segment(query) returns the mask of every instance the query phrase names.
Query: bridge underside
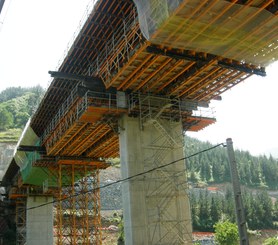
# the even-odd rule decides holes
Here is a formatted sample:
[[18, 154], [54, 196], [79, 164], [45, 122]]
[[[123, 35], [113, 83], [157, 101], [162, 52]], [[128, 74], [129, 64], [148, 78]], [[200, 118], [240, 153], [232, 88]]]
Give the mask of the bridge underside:
[[[51, 72], [54, 78], [30, 123], [31, 127], [38, 139], [32, 146], [42, 147], [44, 152], [26, 154], [27, 163], [21, 166], [23, 185], [41, 185], [50, 173], [57, 173], [57, 166], [90, 166], [92, 173], [109, 166], [107, 159], [119, 156], [119, 136], [122, 145], [129, 149], [123, 138], [131, 132], [122, 133], [126, 129], [121, 123], [123, 118], [130, 117], [126, 121], [136, 121], [139, 137], [145, 138], [144, 131], [157, 130], [157, 139], [164, 138], [168, 145], [169, 153], [168, 161], [172, 160], [177, 147], [173, 141], [172, 132], [165, 125], [179, 125], [179, 131], [198, 131], [215, 122], [213, 114], [208, 114], [210, 100], [221, 99], [221, 94], [254, 74], [265, 76], [265, 66], [277, 60], [278, 55], [277, 30], [277, 2], [272, 0], [241, 1], [233, 0], [160, 0], [98, 0], [88, 12], [86, 19], [58, 68], [57, 72]], [[140, 193], [144, 200], [153, 203], [144, 207], [152, 213], [154, 220], [145, 220], [155, 235], [157, 226], [167, 238], [165, 231], [169, 228], [157, 222], [154, 228], [151, 223], [163, 217], [166, 223], [172, 218], [158, 215], [160, 205], [166, 205], [173, 212], [175, 206], [188, 201], [183, 194], [175, 203], [168, 201], [166, 192], [157, 193], [157, 198], [152, 197], [146, 189], [154, 193], [161, 180], [161, 174], [169, 179], [169, 187], [175, 176], [171, 176], [172, 168], [167, 172], [154, 174], [154, 179], [149, 181]], [[166, 145], [152, 145], [150, 140], [148, 150], [141, 149], [143, 155], [155, 148], [155, 152], [150, 153], [155, 158], [154, 167], [163, 163], [159, 157]], [[73, 181], [83, 178], [79, 173], [63, 185], [73, 187], [69, 190], [74, 191]], [[191, 234], [182, 234], [176, 228], [179, 242], [187, 241]], [[132, 161], [128, 152], [121, 153], [121, 157], [126, 156], [125, 160]], [[148, 237], [158, 241], [161, 237], [148, 233]], [[56, 182], [52, 187], [61, 189], [60, 194], [65, 190]], [[136, 196], [132, 189], [128, 195], [131, 199]], [[142, 158], [143, 170], [150, 167], [143, 165], [147, 162]], [[173, 186], [175, 193], [180, 196], [180, 190]], [[136, 189], [132, 183], [125, 188]], [[181, 222], [190, 222], [190, 218], [186, 217]], [[122, 171], [128, 177], [134, 173]], [[184, 217], [182, 211], [175, 216]], [[73, 244], [78, 240], [73, 239], [69, 243]], [[59, 242], [63, 243], [62, 233]], [[131, 225], [129, 232], [134, 232]], [[22, 197], [20, 192], [15, 194]]]
[[[123, 91], [127, 94], [135, 93], [146, 94], [189, 100], [193, 102], [204, 102], [208, 103], [213, 99], [218, 99], [222, 93], [254, 74], [265, 75], [264, 66], [277, 59], [277, 41], [275, 37], [277, 32], [277, 13], [274, 1], [248, 1], [244, 4], [240, 1], [227, 1], [223, 0], [211, 1], [143, 1], [145, 0], [111, 1], [97, 1], [91, 13], [78, 34], [59, 68], [59, 72], [70, 75], [79, 75], [77, 79], [54, 78], [41, 104], [31, 122], [31, 126], [39, 137], [43, 135], [46, 128], [70, 95], [75, 87], [82, 81], [85, 86], [98, 92], [108, 92]], [[49, 151], [50, 155], [58, 154], [70, 136], [82, 131], [81, 127], [88, 128], [90, 133], [96, 132], [103, 139], [111, 137], [112, 132], [107, 125], [86, 125], [86, 119], [80, 119], [70, 133], [62, 139], [57, 146]], [[199, 126], [194, 128], [187, 125], [196, 125], [196, 119], [188, 118], [185, 130], [198, 130], [214, 122], [212, 115], [210, 120], [206, 117], [197, 119]], [[90, 107], [95, 118], [90, 118], [93, 122], [102, 121], [102, 115], [106, 114], [105, 108]], [[84, 148], [78, 149], [69, 146], [61, 154], [80, 155]], [[116, 116], [126, 112], [116, 109]], [[86, 140], [77, 137], [76, 144]], [[88, 148], [90, 143], [86, 142], [83, 147]], [[116, 156], [116, 147], [111, 156]], [[48, 146], [50, 140], [43, 142]], [[109, 156], [104, 149], [104, 155]], [[97, 143], [92, 140], [91, 145]]]
[[[80, 76], [74, 79], [67, 79], [59, 77], [54, 78], [41, 104], [32, 120], [31, 126], [37, 135], [43, 138], [43, 144], [47, 149], [48, 155], [78, 156], [83, 155], [99, 158], [115, 157], [119, 154], [116, 120], [123, 114], [130, 113], [128, 106], [120, 110], [116, 105], [116, 90], [125, 92], [126, 97], [134, 93], [145, 94], [189, 101], [198, 105], [203, 102], [207, 104], [213, 99], [218, 99], [222, 93], [254, 74], [265, 75], [264, 66], [277, 59], [277, 55], [274, 51], [277, 44], [275, 37], [277, 30], [277, 19], [274, 1], [248, 1], [244, 4], [239, 1], [192, 1], [188, 0], [180, 1], [113, 1], [97, 1], [91, 13], [78, 34], [59, 68], [59, 72], [71, 76]], [[82, 115], [77, 118], [71, 114], [81, 102], [68, 100], [73, 95], [72, 91], [81, 83], [89, 89], [98, 92], [111, 93], [115, 100], [106, 100], [102, 102], [98, 98], [98, 104], [88, 100], [88, 106]], [[213, 116], [192, 116], [192, 110], [187, 110], [184, 120], [184, 130], [198, 131], [214, 122]], [[64, 119], [59, 113], [65, 106], [69, 107], [68, 101], [73, 106]], [[59, 114], [61, 121], [53, 126], [53, 119]], [[45, 136], [49, 127], [53, 131], [51, 135]], [[106, 103], [115, 103], [110, 105]]]

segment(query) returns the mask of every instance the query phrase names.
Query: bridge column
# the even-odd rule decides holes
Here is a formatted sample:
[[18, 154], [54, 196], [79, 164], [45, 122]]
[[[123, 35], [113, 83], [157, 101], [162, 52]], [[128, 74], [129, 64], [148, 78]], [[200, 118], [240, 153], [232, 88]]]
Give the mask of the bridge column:
[[132, 118], [125, 115], [119, 120], [120, 132], [120, 148], [121, 168], [122, 178], [127, 178], [146, 171], [151, 171], [148, 173], [131, 179], [122, 184], [123, 202], [123, 209], [125, 236], [125, 244], [129, 245], [134, 244], [192, 244], [192, 231], [190, 210], [185, 171], [185, 165], [184, 161], [180, 161], [162, 168], [158, 168], [163, 165], [184, 157], [182, 127], [180, 122], [155, 119], [146, 120], [143, 126], [140, 118]]
[[[26, 226], [26, 244], [31, 245], [53, 245], [53, 203], [52, 205], [53, 197], [37, 196], [29, 196], [27, 199], [27, 203]], [[50, 202], [52, 204], [43, 205]], [[33, 207], [37, 207], [38, 208], [29, 209]]]

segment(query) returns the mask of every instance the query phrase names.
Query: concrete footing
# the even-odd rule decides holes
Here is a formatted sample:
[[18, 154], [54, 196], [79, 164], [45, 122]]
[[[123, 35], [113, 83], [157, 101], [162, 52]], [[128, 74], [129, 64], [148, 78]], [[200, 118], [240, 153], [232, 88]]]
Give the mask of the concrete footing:
[[192, 230], [189, 199], [187, 193], [187, 187], [184, 161], [180, 161], [162, 168], [159, 167], [184, 157], [182, 127], [179, 122], [175, 122], [163, 120], [149, 120], [144, 123], [144, 128], [141, 127], [139, 119], [125, 116], [120, 121], [120, 146], [121, 168], [122, 178], [126, 178], [148, 171], [148, 173], [129, 180], [122, 184], [123, 200], [123, 208], [125, 235], [125, 245], [138, 244], [192, 244]]

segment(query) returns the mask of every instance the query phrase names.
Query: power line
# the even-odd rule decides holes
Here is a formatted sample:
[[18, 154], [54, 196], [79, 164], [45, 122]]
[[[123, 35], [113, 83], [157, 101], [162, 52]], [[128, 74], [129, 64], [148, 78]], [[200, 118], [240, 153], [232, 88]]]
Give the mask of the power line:
[[25, 211], [36, 209], [47, 205], [56, 203], [62, 201], [63, 201], [76, 197], [98, 190], [102, 189], [124, 182], [129, 181], [136, 178], [147, 174], [152, 172], [166, 167], [179, 162], [193, 157], [208, 151], [210, 151], [220, 146], [226, 146], [226, 144], [224, 143], [220, 143], [211, 147], [197, 152], [190, 155], [173, 161], [163, 165], [155, 167], [149, 170], [130, 176], [126, 178], [115, 181], [99, 187], [93, 188], [92, 189], [81, 193], [82, 192], [79, 192], [73, 195], [70, 195], [64, 198], [41, 204], [33, 207], [27, 208], [26, 207]]
[[152, 172], [166, 167], [181, 161], [185, 160], [203, 153], [214, 149], [220, 146], [225, 146], [225, 144], [223, 143], [219, 143], [221, 144], [218, 144], [209, 148], [203, 150], [190, 155], [173, 161], [163, 165], [155, 167], [149, 170], [130, 176], [126, 178], [115, 181], [99, 187], [94, 188], [90, 190], [80, 193], [80, 192], [73, 195], [68, 196], [64, 198], [58, 200], [54, 200], [50, 202], [39, 205], [26, 209], [26, 211], [29, 210], [35, 209], [41, 207], [61, 201], [67, 200], [71, 198], [81, 196], [79, 195], [84, 195], [91, 192], [109, 187], [113, 185], [128, 181], [132, 179], [134, 179], [140, 176], [142, 176]]

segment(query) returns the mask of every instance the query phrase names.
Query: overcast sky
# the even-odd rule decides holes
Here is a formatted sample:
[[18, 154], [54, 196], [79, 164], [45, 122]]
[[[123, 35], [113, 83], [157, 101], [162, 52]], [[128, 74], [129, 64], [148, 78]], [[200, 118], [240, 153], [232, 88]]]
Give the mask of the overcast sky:
[[277, 76], [278, 62], [267, 68], [267, 77], [253, 76], [230, 90], [222, 94], [222, 101], [215, 101], [211, 103], [211, 106], [215, 108], [216, 123], [197, 133], [187, 133], [191, 136], [214, 143], [221, 143], [229, 137], [233, 139], [234, 145], [237, 149], [248, 150], [255, 155], [270, 153], [278, 157], [278, 112], [277, 108], [278, 104], [278, 83]]
[[[56, 70], [58, 63], [67, 47], [75, 32], [90, 0], [47, 0], [42, 1], [34, 0], [6, 0], [3, 10], [0, 17], [0, 92], [7, 87], [16, 86], [33, 86], [39, 84], [45, 88], [50, 80], [48, 73], [49, 70]], [[212, 102], [211, 106], [215, 107], [216, 113], [217, 123], [198, 133], [191, 133], [190, 135], [203, 140], [207, 140], [213, 143], [219, 143], [225, 141], [229, 136], [233, 139], [235, 148], [247, 150], [256, 155], [271, 152], [275, 153], [275, 149], [278, 158], [278, 132], [277, 128], [278, 122], [278, 114], [277, 110], [278, 100], [278, 82], [275, 76], [277, 73], [278, 63], [270, 67], [267, 71], [268, 76], [263, 78], [254, 76], [222, 95], [223, 101]]]

